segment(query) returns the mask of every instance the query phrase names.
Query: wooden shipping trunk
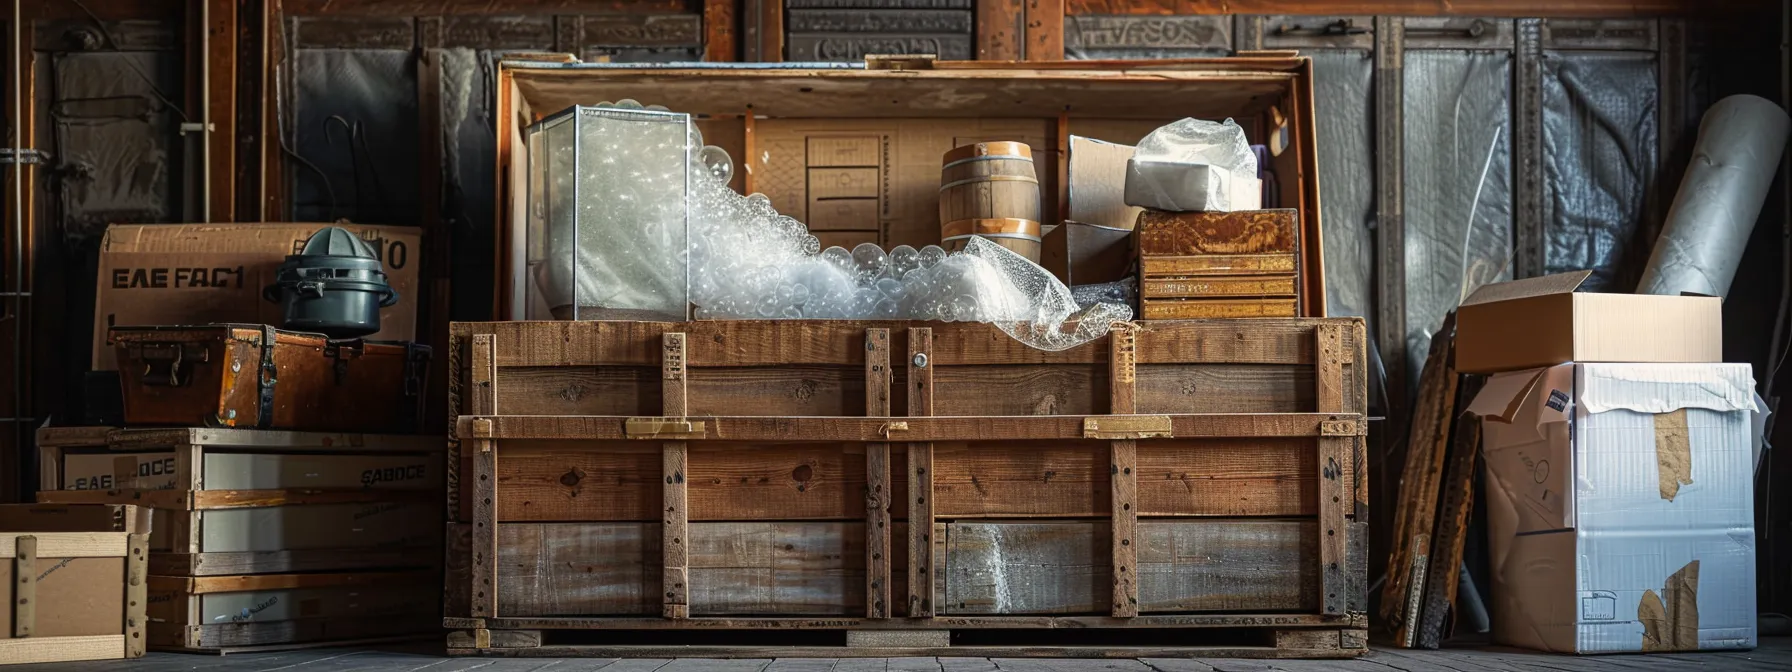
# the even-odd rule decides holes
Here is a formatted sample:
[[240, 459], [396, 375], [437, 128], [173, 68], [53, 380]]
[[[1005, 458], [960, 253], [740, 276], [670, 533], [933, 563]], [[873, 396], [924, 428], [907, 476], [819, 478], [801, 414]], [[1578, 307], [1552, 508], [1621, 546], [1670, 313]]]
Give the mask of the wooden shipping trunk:
[[260, 325], [213, 325], [169, 327], [118, 327], [111, 330], [124, 389], [125, 422], [133, 426], [201, 426], [357, 432], [415, 432], [430, 349], [423, 345], [355, 340], [331, 340], [319, 334], [286, 331]]
[[1284, 143], [1268, 160], [1277, 200], [1264, 207], [1291, 209], [1300, 254], [1299, 316], [1325, 315], [1311, 61], [1288, 52], [1255, 52], [1235, 58], [1146, 61], [978, 62], [904, 60], [898, 70], [879, 60], [863, 68], [746, 67], [633, 67], [533, 62], [501, 62], [495, 75], [496, 173], [499, 177], [495, 255], [496, 315], [525, 320], [532, 297], [526, 284], [529, 149], [523, 134], [529, 125], [576, 104], [631, 99], [691, 114], [706, 143], [723, 147], [738, 163], [731, 185], [743, 194], [763, 193], [779, 212], [806, 223], [823, 247], [877, 243], [888, 249], [941, 243], [942, 224], [971, 217], [1032, 218], [1009, 212], [1018, 195], [985, 210], [958, 210], [968, 202], [957, 190], [942, 191], [941, 157], [955, 148], [986, 142], [1018, 142], [1029, 146], [1040, 199], [1040, 231], [1051, 231], [1069, 212], [1068, 157], [1072, 135], [1130, 145], [1162, 125], [1187, 117], [1235, 120], [1254, 144]]
[[1115, 335], [1060, 352], [1035, 351], [986, 324], [819, 321], [461, 323], [450, 329], [451, 400], [458, 414], [450, 451], [449, 540], [446, 606], [454, 651], [559, 655], [643, 653], [625, 646], [589, 649], [550, 647], [555, 632], [588, 629], [812, 629], [849, 631], [848, 640], [968, 629], [1242, 627], [1264, 636], [1245, 655], [1356, 655], [1363, 617], [1365, 337], [1360, 319], [1171, 321], [1117, 325]]
[[150, 525], [147, 512], [132, 506], [87, 505], [83, 506], [0, 505], [0, 603], [7, 605], [0, 613], [0, 665], [136, 658], [145, 652], [145, 591], [147, 540]]
[[437, 502], [443, 474], [441, 438], [224, 429], [176, 429], [46, 428], [39, 431], [41, 482], [46, 489], [37, 495], [40, 503], [135, 503], [153, 513], [154, 525], [149, 537], [151, 572], [158, 575], [202, 576], [435, 566], [441, 542], [434, 531], [441, 520]]

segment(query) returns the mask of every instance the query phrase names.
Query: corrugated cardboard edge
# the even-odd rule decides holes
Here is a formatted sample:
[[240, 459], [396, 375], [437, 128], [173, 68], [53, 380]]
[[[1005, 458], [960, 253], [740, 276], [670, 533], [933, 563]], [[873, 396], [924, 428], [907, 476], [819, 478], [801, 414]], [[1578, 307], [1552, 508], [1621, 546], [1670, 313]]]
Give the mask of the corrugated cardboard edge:
[[1654, 438], [1658, 467], [1659, 491], [1662, 499], [1673, 501], [1682, 486], [1692, 484], [1692, 460], [1689, 431], [1687, 423], [1687, 409], [1682, 408], [1671, 412], [1654, 414], [1653, 418], [1654, 424]]
[[1689, 651], [1698, 649], [1699, 617], [1697, 603], [1699, 576], [1699, 560], [1693, 560], [1669, 577], [1665, 586], [1666, 602], [1653, 590], [1645, 590], [1638, 607], [1638, 618], [1644, 627], [1642, 650], [1646, 652], [1663, 651]]

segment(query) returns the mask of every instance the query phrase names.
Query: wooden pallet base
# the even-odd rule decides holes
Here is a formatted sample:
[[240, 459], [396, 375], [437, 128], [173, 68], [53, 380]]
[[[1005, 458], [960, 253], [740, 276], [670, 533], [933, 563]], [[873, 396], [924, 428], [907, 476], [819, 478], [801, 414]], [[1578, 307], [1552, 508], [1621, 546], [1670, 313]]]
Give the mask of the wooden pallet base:
[[148, 635], [149, 648], [153, 650], [222, 654], [236, 652], [280, 650], [325, 645], [334, 646], [365, 642], [370, 639], [414, 639], [420, 634], [427, 634], [429, 618], [410, 615], [389, 615], [363, 618], [319, 618], [259, 623], [230, 623], [191, 625], [151, 622]]
[[797, 657], [1027, 657], [1092, 658], [1191, 657], [1285, 659], [1348, 659], [1367, 653], [1367, 633], [1363, 628], [1322, 627], [1297, 629], [1248, 628], [1163, 630], [1142, 628], [900, 629], [733, 631], [699, 629], [621, 630], [453, 630], [447, 634], [447, 654], [457, 656], [573, 658], [588, 657], [774, 658]]

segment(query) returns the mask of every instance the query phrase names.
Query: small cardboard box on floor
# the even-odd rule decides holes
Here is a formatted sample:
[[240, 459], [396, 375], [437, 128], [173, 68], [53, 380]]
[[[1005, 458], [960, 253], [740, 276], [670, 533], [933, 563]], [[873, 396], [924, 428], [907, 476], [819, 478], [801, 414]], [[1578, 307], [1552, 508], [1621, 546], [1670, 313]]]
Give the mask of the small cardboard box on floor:
[[[1761, 433], [1750, 365], [1719, 363], [1721, 334], [1716, 299], [1571, 293], [1579, 279], [1554, 276], [1485, 287], [1460, 308], [1457, 347], [1459, 368], [1547, 366], [1494, 374], [1468, 409], [1481, 418], [1490, 540], [1494, 638], [1498, 643], [1557, 652], [1600, 653], [1752, 648], [1757, 643], [1752, 473]], [[1647, 362], [1610, 362], [1627, 356]]]
[[[95, 370], [116, 370], [115, 350], [106, 342], [109, 328], [115, 326], [193, 325], [213, 323], [280, 324], [281, 305], [262, 299], [263, 288], [272, 282], [285, 256], [296, 253], [313, 233], [331, 224], [319, 223], [230, 223], [212, 224], [112, 225], [107, 232], [100, 250], [92, 365]], [[399, 294], [399, 304], [381, 310], [381, 331], [367, 338], [372, 340], [415, 341], [420, 233], [416, 228], [338, 224], [370, 243], [379, 255], [390, 284]]]

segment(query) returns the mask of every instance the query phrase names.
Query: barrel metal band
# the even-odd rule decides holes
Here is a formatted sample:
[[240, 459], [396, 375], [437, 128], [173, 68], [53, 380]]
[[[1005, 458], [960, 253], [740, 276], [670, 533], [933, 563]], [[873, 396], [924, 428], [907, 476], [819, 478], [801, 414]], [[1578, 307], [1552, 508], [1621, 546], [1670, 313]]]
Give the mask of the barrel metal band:
[[954, 181], [941, 186], [939, 191], [943, 192], [954, 187], [974, 183], [1008, 181], [1032, 183], [1037, 185], [1038, 181], [1035, 177], [1012, 175], [990, 175], [981, 177]]
[[1000, 154], [998, 155], [981, 155], [952, 161], [943, 165], [942, 170], [948, 169], [956, 166], [974, 162], [994, 160], [1021, 160], [1031, 162], [1033, 159], [1029, 156]]

